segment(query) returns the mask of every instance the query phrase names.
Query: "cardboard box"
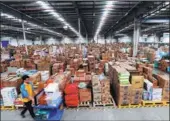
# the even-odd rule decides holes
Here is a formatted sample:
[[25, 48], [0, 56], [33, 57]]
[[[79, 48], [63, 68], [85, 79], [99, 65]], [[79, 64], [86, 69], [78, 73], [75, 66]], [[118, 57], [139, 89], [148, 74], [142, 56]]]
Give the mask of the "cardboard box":
[[91, 101], [91, 90], [89, 89], [79, 89], [79, 96], [80, 102], [84, 102]]
[[164, 88], [169, 87], [169, 79], [170, 79], [168, 75], [162, 75], [158, 74], [157, 76], [156, 74], [157, 80], [158, 78], [159, 87]]
[[161, 101], [162, 99], [162, 88], [153, 88], [152, 95], [152, 100], [155, 101]]
[[93, 101], [100, 102], [102, 101], [101, 94], [102, 93], [93, 93]]
[[144, 81], [144, 77], [142, 76], [132, 75], [131, 80], [131, 82], [132, 88], [136, 89], [141, 88], [143, 88]]

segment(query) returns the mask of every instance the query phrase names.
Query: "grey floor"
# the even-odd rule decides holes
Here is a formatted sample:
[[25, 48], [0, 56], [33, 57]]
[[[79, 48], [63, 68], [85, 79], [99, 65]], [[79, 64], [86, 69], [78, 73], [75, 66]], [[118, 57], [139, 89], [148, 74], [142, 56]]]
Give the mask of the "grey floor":
[[[169, 107], [158, 107], [156, 108], [144, 108], [126, 109], [111, 109], [107, 108], [103, 109], [94, 109], [96, 110], [90, 109], [71, 110], [70, 109], [64, 110], [64, 115], [63, 113], [62, 119], [63, 121], [70, 120], [169, 120]], [[1, 120], [4, 121], [24, 121], [33, 121], [30, 116], [28, 111], [26, 114], [26, 118], [24, 118], [24, 119], [20, 117], [20, 110], [15, 110], [17, 111], [1, 111]]]

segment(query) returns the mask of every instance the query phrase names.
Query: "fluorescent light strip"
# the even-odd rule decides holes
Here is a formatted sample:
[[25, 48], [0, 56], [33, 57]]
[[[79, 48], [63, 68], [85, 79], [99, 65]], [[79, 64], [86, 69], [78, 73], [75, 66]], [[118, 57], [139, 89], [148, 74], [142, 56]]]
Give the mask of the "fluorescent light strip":
[[68, 26], [68, 28], [72, 31], [78, 36], [81, 38], [84, 38], [80, 35], [82, 34], [78, 34], [80, 33], [78, 32], [67, 22], [66, 21], [62, 16], [53, 9], [54, 8], [50, 6], [47, 2], [41, 1], [37, 1], [36, 3], [41, 6], [44, 10], [44, 11], [50, 13], [48, 14], [52, 15], [59, 21], [63, 24], [65, 25], [63, 26]]
[[[23, 20], [24, 23], [32, 27], [39, 28], [41, 28], [46, 31], [57, 35], [62, 37], [63, 35], [62, 34], [48, 29], [39, 25], [35, 24], [31, 22], [29, 22], [25, 20]], [[17, 22], [21, 23], [22, 21], [22, 20], [16, 17], [15, 17], [12, 15], [5, 13], [1, 13], [1, 16], [6, 18], [9, 19], [10, 19]]]
[[106, 5], [105, 6], [103, 14], [100, 20], [100, 22], [95, 34], [94, 38], [97, 38], [97, 36], [100, 32], [102, 27], [106, 21], [106, 20], [108, 16], [108, 15], [112, 9], [111, 9], [113, 6], [114, 1], [107, 1]]

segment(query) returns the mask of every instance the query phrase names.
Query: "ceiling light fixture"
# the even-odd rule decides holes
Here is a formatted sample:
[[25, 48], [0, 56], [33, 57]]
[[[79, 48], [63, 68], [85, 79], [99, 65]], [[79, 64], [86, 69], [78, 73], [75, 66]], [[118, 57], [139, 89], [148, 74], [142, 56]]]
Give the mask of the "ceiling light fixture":
[[63, 24], [65, 25], [63, 26], [68, 26], [69, 29], [75, 33], [78, 37], [83, 38], [79, 32], [77, 31], [67, 22], [66, 21], [62, 16], [61, 14], [60, 16], [60, 14], [55, 11], [57, 10], [54, 10], [52, 6], [50, 6], [47, 2], [41, 1], [37, 1], [36, 3], [41, 6], [44, 10], [44, 11], [50, 13], [48, 14], [52, 15], [59, 21]]
[[101, 17], [97, 30], [96, 30], [94, 38], [96, 39], [101, 30], [102, 27], [106, 21], [107, 18], [109, 13], [112, 9], [114, 1], [107, 1], [106, 5], [105, 6], [104, 11]]
[[170, 2], [165, 2], [165, 5], [168, 5], [169, 3]]
[[13, 21], [15, 21], [21, 23], [22, 21], [26, 24], [32, 27], [37, 28], [41, 28], [46, 31], [59, 36], [61, 37], [64, 36], [60, 33], [47, 29], [46, 28], [39, 25], [35, 24], [31, 22], [25, 21], [27, 20], [22, 20], [16, 17], [15, 17], [12, 15], [5, 13], [1, 13], [1, 17], [4, 17]]

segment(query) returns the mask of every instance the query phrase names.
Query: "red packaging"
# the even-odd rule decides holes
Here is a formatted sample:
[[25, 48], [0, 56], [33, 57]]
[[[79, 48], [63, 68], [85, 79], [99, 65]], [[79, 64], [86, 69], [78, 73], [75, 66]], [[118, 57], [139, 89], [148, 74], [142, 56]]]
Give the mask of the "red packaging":
[[79, 100], [73, 100], [71, 101], [67, 101], [65, 102], [68, 107], [77, 107], [79, 104]]
[[65, 93], [65, 94], [69, 95], [70, 94], [78, 94], [78, 88], [77, 84], [73, 83], [74, 84], [67, 84], [64, 91]]
[[73, 101], [71, 100], [75, 101], [73, 100], [79, 100], [78, 95], [79, 94], [74, 94], [70, 95], [66, 95], [65, 98], [66, 103], [68, 101]]

